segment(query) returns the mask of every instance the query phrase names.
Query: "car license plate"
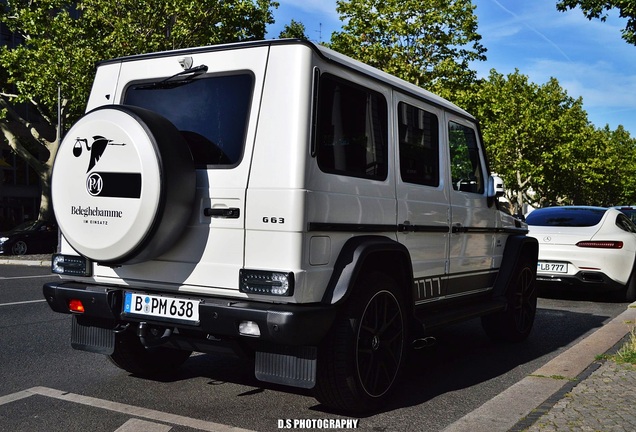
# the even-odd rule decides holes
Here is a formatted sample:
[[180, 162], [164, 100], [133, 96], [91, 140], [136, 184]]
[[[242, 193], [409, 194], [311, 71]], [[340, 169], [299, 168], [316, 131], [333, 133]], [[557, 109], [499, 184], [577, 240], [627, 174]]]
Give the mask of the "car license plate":
[[126, 292], [124, 299], [124, 313], [134, 315], [138, 315], [156, 318], [162, 320], [168, 320], [185, 321], [193, 324], [197, 324], [199, 320], [199, 300], [194, 300], [183, 298], [178, 298], [145, 294], [130, 292]]
[[538, 266], [537, 268], [538, 272], [549, 273], [568, 273], [568, 263], [548, 262], [538, 262]]

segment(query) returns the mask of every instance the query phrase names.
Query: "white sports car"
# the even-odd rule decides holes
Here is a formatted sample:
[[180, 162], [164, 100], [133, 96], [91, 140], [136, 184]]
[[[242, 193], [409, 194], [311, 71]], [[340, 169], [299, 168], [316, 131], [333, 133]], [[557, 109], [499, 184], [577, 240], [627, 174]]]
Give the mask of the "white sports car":
[[544, 207], [533, 211], [526, 218], [529, 228], [529, 235], [535, 237], [539, 243], [539, 258], [537, 272], [537, 282], [553, 287], [564, 286], [573, 286], [612, 293], [618, 299], [631, 302], [636, 300], [636, 277], [634, 270], [636, 259], [636, 225], [624, 214], [617, 209], [585, 206]]

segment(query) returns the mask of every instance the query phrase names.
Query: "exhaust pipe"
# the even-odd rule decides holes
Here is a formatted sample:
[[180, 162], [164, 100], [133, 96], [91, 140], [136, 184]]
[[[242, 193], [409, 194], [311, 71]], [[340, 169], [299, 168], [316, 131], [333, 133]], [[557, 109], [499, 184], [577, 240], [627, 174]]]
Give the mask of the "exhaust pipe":
[[412, 347], [414, 350], [418, 350], [426, 348], [430, 348], [434, 346], [437, 342], [435, 337], [431, 336], [427, 336], [429, 337], [419, 338], [412, 341]]

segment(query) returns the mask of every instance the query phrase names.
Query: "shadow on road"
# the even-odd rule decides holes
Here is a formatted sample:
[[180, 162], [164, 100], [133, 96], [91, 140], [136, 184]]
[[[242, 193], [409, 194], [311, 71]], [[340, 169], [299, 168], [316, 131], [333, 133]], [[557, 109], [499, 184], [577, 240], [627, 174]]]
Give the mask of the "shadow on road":
[[[584, 335], [600, 327], [608, 317], [559, 309], [538, 309], [534, 328], [527, 341], [516, 344], [503, 344], [490, 341], [482, 330], [479, 320], [474, 320], [447, 328], [434, 334], [437, 342], [434, 346], [420, 350], [410, 350], [405, 369], [389, 403], [381, 412], [386, 412], [417, 405], [430, 401], [441, 395], [460, 392], [471, 387], [494, 381], [485, 389], [495, 395], [532, 372]], [[198, 355], [190, 358], [175, 376], [166, 381], [177, 381], [205, 377], [211, 386], [222, 385], [228, 382], [252, 388], [235, 397], [257, 396], [265, 390], [271, 390], [311, 397], [311, 391], [291, 388], [261, 382], [254, 379], [253, 366], [250, 362], [232, 357], [212, 355]], [[347, 415], [329, 409], [317, 403], [309, 409], [330, 414]], [[510, 374], [503, 383], [495, 379], [506, 374]], [[377, 411], [368, 415], [378, 415]]]

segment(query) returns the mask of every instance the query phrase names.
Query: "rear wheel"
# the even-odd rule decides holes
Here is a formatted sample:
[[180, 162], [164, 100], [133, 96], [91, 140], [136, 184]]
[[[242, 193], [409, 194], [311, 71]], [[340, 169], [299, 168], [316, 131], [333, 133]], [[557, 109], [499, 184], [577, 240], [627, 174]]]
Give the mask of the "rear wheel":
[[482, 326], [489, 337], [497, 341], [512, 342], [520, 342], [527, 338], [533, 326], [536, 314], [537, 302], [536, 271], [536, 265], [527, 255], [521, 255], [513, 276], [506, 290], [507, 308], [503, 311], [490, 315], [482, 317]]
[[612, 301], [623, 302], [632, 302], [636, 301], [636, 274], [632, 270], [632, 274], [625, 287], [617, 291], [612, 292], [610, 296]]
[[114, 352], [109, 357], [112, 362], [118, 367], [136, 375], [143, 376], [160, 376], [174, 373], [191, 355], [192, 351], [185, 351], [164, 347], [157, 347], [147, 348], [142, 345], [138, 337], [128, 332], [124, 332], [116, 335]]
[[327, 340], [320, 350], [315, 395], [320, 402], [330, 407], [350, 411], [368, 411], [376, 409], [385, 401], [397, 378], [403, 362], [406, 333], [406, 323], [402, 297], [394, 280], [382, 273], [373, 273], [358, 283], [345, 311], [339, 318]]

